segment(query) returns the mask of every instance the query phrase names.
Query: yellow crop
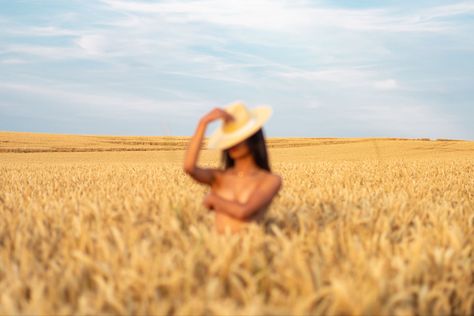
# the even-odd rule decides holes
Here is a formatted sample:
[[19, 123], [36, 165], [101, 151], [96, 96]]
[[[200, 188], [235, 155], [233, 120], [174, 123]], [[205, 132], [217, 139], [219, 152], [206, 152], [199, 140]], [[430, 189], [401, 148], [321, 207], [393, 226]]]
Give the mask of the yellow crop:
[[[218, 235], [213, 228], [213, 214], [200, 205], [207, 188], [196, 183], [181, 170], [188, 137], [140, 137], [74, 136], [1, 132], [0, 137], [0, 314], [78, 314], [189, 315], [216, 314], [275, 315], [298, 314], [351, 315], [473, 315], [474, 308], [474, 143], [465, 141], [380, 139], [269, 139], [272, 170], [283, 177], [283, 186], [262, 223], [252, 224], [246, 232], [234, 235]], [[214, 152], [202, 151], [199, 164], [218, 167], [219, 156]]]

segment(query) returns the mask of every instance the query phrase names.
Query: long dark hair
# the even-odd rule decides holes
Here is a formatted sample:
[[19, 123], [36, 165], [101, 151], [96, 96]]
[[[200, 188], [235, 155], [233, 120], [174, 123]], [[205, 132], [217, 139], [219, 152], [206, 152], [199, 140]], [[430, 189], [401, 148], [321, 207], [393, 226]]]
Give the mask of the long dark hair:
[[[252, 135], [246, 139], [246, 143], [250, 151], [257, 166], [264, 170], [271, 171], [269, 164], [266, 143], [262, 127], [256, 132]], [[230, 155], [228, 149], [227, 149], [222, 152], [222, 161], [224, 165], [224, 169], [228, 169], [234, 166], [235, 162], [234, 160]]]

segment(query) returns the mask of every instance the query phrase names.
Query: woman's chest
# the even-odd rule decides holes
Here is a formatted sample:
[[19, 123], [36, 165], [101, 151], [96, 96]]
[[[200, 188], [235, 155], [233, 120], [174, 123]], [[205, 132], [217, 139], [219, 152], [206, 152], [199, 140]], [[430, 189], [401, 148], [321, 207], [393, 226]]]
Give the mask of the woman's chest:
[[239, 177], [231, 175], [224, 175], [218, 182], [214, 183], [211, 189], [214, 193], [225, 199], [242, 203], [246, 203], [250, 197], [257, 187], [260, 181], [259, 177]]

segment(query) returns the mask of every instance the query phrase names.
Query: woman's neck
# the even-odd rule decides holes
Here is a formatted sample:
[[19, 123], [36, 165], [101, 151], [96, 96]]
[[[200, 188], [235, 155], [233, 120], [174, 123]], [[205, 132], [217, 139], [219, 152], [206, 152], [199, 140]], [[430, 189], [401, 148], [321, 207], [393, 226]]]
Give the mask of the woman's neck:
[[234, 170], [238, 172], [251, 172], [257, 170], [258, 168], [251, 154], [245, 156], [235, 160], [234, 165]]

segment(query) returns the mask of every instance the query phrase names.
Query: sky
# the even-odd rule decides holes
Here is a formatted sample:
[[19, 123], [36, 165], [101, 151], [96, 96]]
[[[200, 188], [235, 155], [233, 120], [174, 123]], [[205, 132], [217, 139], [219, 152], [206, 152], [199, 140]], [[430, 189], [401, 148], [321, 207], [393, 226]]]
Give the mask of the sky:
[[[271, 137], [384, 137], [474, 139], [474, 1], [404, 0], [388, 1], [212, 0], [185, 1], [77, 0], [0, 0], [0, 130], [76, 134], [127, 135], [193, 135], [200, 118], [215, 107], [223, 107], [237, 100], [243, 101], [249, 108], [267, 104], [273, 108], [273, 115], [264, 127], [265, 135]], [[208, 126], [207, 137], [217, 127], [218, 121]]]

